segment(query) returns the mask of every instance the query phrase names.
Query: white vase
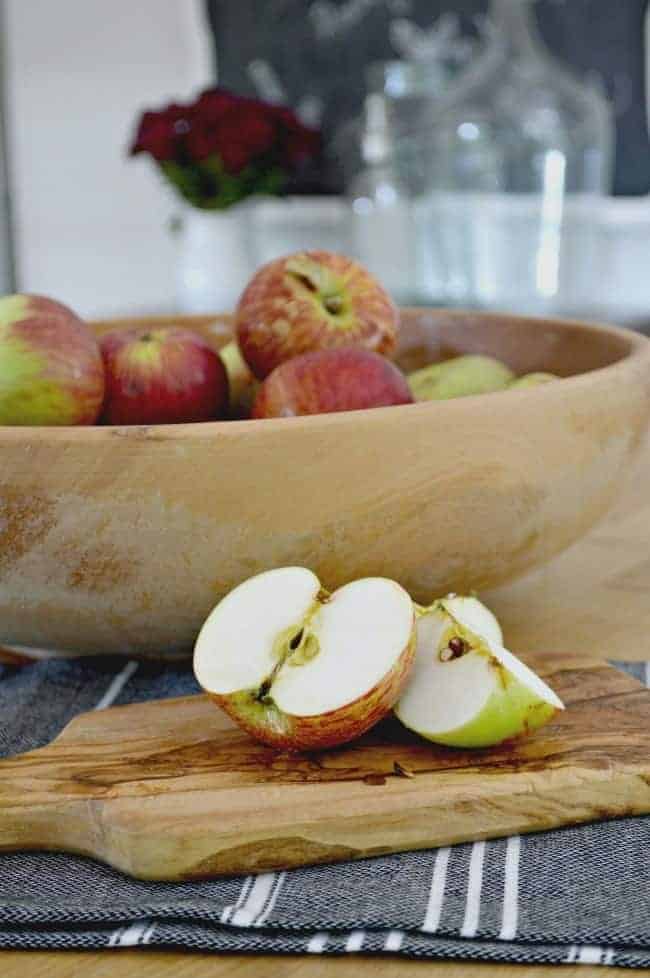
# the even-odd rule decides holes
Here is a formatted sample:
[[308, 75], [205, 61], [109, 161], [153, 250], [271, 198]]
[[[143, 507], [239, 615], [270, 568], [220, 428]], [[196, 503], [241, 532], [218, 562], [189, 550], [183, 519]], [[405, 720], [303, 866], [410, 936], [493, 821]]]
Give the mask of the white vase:
[[347, 254], [351, 247], [349, 231], [349, 210], [344, 199], [331, 196], [290, 196], [281, 198], [259, 198], [251, 208], [252, 250], [258, 266], [281, 256], [302, 250], [328, 250]]
[[244, 286], [259, 266], [280, 256], [300, 250], [323, 249], [346, 253], [350, 251], [348, 210], [344, 201], [334, 197], [289, 197], [277, 198], [252, 198], [225, 211], [204, 211], [188, 208], [183, 212], [176, 230], [178, 238], [176, 299], [177, 311], [191, 313], [229, 312], [234, 308]]
[[178, 241], [176, 300], [178, 311], [188, 313], [212, 313], [229, 312], [233, 310], [242, 291], [255, 269], [256, 263], [252, 248], [251, 224], [250, 220], [251, 208], [248, 203], [242, 203], [224, 211], [205, 211], [189, 208], [185, 209], [175, 229]]

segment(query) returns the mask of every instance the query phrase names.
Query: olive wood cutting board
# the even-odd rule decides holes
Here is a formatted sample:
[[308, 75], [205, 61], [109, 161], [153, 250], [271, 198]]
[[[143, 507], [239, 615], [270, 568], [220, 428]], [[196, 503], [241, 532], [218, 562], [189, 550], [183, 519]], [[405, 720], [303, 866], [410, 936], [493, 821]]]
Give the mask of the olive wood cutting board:
[[565, 655], [527, 656], [568, 705], [552, 724], [527, 738], [490, 750], [470, 751], [437, 747], [412, 736], [391, 719], [350, 746], [307, 755], [279, 751], [259, 745], [238, 729], [203, 695], [112, 708], [77, 716], [49, 746], [0, 762], [0, 848], [61, 850], [91, 855], [139, 878], [172, 880], [278, 869], [534, 831], [594, 820], [650, 812], [650, 692], [629, 676], [599, 661]]

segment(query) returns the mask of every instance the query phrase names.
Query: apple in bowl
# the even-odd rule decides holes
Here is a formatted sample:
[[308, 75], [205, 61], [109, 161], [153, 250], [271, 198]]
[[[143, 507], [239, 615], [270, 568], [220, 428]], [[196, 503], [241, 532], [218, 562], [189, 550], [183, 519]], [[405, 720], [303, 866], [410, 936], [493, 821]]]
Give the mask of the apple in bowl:
[[280, 364], [298, 355], [312, 351], [349, 346], [358, 346], [387, 356], [395, 351], [399, 316], [397, 308], [384, 288], [363, 266], [347, 257], [327, 251], [308, 251], [294, 254], [268, 263], [255, 274], [243, 292], [237, 307], [235, 321], [237, 340], [242, 354], [255, 376], [262, 380]]
[[199, 422], [224, 418], [228, 407], [228, 379], [226, 367], [217, 352], [198, 334], [190, 330], [174, 327], [164, 327], [150, 330], [145, 328], [109, 331], [100, 339], [106, 374], [106, 394], [102, 414], [102, 422], [114, 425], [149, 425]]
[[98, 343], [90, 328], [67, 306], [44, 296], [16, 294], [0, 298], [0, 425], [89, 425], [95, 422], [100, 411], [104, 394], [104, 373]]
[[277, 367], [261, 384], [253, 404], [252, 417], [260, 419], [298, 416], [357, 410], [412, 403], [413, 399], [407, 380], [398, 368], [384, 357], [364, 349], [353, 347], [321, 350], [295, 357]]

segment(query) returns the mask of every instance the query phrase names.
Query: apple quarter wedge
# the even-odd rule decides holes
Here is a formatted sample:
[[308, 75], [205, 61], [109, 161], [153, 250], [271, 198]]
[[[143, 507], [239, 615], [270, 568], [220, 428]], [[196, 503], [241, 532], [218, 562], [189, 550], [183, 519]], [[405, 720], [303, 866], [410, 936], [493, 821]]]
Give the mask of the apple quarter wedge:
[[415, 663], [404, 693], [395, 708], [395, 714], [406, 727], [433, 742], [453, 747], [470, 748], [488, 747], [533, 731], [549, 721], [564, 706], [555, 693], [531, 670], [504, 647], [500, 628], [493, 614], [474, 598], [460, 598], [454, 596], [434, 603], [431, 608], [423, 611], [417, 622], [417, 647]]
[[415, 652], [415, 613], [409, 594], [395, 582], [382, 578], [365, 578], [343, 586], [330, 595], [323, 590], [316, 575], [304, 567], [285, 567], [258, 574], [235, 588], [212, 610], [197, 639], [194, 655], [194, 671], [199, 684], [232, 719], [260, 741], [276, 747], [292, 749], [316, 749], [340, 744], [359, 736], [390, 712], [403, 689]]

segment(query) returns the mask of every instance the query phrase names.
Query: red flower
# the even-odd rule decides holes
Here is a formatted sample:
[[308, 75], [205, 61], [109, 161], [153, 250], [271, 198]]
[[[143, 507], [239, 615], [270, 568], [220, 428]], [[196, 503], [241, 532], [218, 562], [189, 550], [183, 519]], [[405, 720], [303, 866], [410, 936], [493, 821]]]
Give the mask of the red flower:
[[209, 118], [197, 112], [193, 119], [192, 127], [187, 139], [187, 149], [192, 158], [201, 161], [215, 154], [219, 156], [227, 172], [235, 175], [256, 159], [272, 150], [277, 140], [277, 128], [269, 118], [267, 109], [263, 104], [241, 99], [238, 105], [221, 112], [217, 117]]
[[251, 160], [251, 155], [248, 149], [241, 144], [233, 142], [222, 146], [219, 153], [220, 158], [227, 173], [231, 175], [236, 176], [250, 164]]
[[[169, 177], [181, 192], [192, 202], [201, 206], [204, 198], [213, 207], [222, 205], [214, 202], [223, 199], [225, 207], [235, 200], [255, 192], [257, 187], [268, 191], [270, 176], [275, 186], [283, 171], [286, 177], [308, 160], [318, 155], [321, 149], [320, 133], [304, 126], [290, 109], [233, 93], [224, 89], [213, 88], [205, 91], [191, 104], [186, 106], [172, 104], [157, 112], [148, 111], [142, 115], [136, 136], [130, 149], [132, 155], [143, 152], [149, 153], [158, 163], [174, 160], [183, 171]], [[236, 177], [251, 166], [250, 172], [234, 185], [220, 178], [218, 169], [205, 162], [217, 160], [231, 177]]]
[[217, 151], [218, 141], [218, 124], [208, 120], [194, 119], [187, 137], [186, 144], [188, 154], [192, 161], [202, 161], [212, 155]]
[[231, 169], [226, 158], [233, 158], [233, 147], [239, 147], [246, 156], [249, 163], [256, 158], [271, 152], [277, 141], [277, 128], [266, 107], [262, 104], [248, 104], [230, 112], [223, 119], [219, 127], [219, 144], [218, 151], [222, 158], [227, 169]]
[[136, 137], [130, 149], [131, 156], [141, 152], [147, 152], [159, 162], [172, 159], [177, 155], [181, 143], [190, 128], [189, 115], [188, 110], [183, 106], [172, 104], [163, 110], [158, 112], [146, 111], [141, 118]]
[[285, 107], [276, 107], [276, 115], [285, 132], [283, 159], [283, 163], [291, 169], [319, 156], [322, 149], [322, 142], [320, 132], [307, 127], [301, 122], [293, 111]]
[[223, 115], [242, 101], [241, 97], [236, 95], [225, 89], [221, 89], [215, 88], [204, 91], [199, 97], [192, 107], [192, 112], [195, 117], [202, 120], [206, 120], [215, 121], [223, 116]]

